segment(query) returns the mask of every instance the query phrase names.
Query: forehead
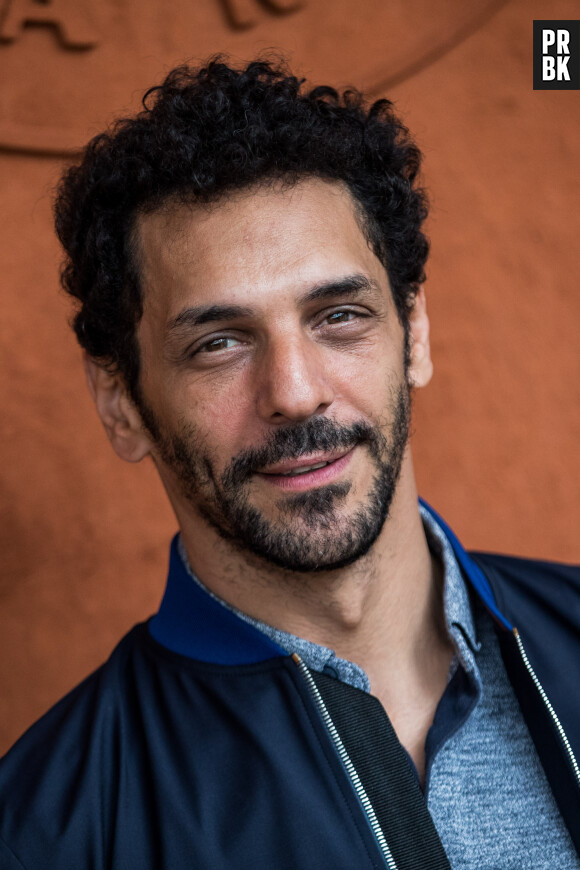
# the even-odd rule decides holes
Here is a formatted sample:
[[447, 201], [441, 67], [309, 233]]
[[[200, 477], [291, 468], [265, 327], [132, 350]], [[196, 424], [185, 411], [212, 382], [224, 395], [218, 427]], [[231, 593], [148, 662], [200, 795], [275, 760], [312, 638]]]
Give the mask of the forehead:
[[356, 271], [365, 273], [389, 286], [384, 269], [370, 249], [361, 227], [361, 221], [351, 195], [343, 184], [308, 178], [291, 187], [278, 185], [247, 190], [208, 206], [177, 204], [140, 217], [137, 224], [138, 263], [144, 289], [144, 318], [147, 313], [163, 320], [173, 318], [184, 304], [251, 303], [261, 307], [303, 293], [310, 285]]

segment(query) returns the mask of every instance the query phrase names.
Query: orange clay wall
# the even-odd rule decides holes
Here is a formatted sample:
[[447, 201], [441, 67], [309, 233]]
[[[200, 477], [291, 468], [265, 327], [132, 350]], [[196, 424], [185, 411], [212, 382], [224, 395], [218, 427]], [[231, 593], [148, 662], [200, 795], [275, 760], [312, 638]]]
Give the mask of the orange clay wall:
[[283, 48], [297, 69], [318, 83], [354, 84], [394, 100], [425, 153], [425, 177], [434, 204], [429, 225], [432, 248], [427, 290], [433, 333], [434, 381], [416, 398], [413, 441], [421, 493], [444, 514], [469, 547], [580, 561], [580, 382], [578, 269], [580, 245], [580, 91], [532, 90], [532, 20], [578, 18], [578, 2], [562, 0], [305, 0], [0, 0], [1, 394], [0, 752], [52, 703], [101, 662], [122, 633], [155, 610], [163, 590], [168, 543], [176, 525], [152, 465], [126, 466], [112, 454], [85, 388], [78, 347], [67, 324], [71, 306], [58, 287], [59, 250], [51, 227], [51, 190], [69, 156], [117, 114], [137, 107], [140, 94], [178, 62], [223, 50], [245, 60], [267, 47]]

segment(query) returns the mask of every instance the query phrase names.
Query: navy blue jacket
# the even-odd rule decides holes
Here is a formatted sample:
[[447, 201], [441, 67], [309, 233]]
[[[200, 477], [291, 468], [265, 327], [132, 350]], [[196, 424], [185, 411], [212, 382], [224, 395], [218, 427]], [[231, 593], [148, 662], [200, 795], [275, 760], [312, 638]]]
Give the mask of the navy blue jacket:
[[[121, 642], [106, 663], [54, 707], [24, 735], [0, 763], [0, 870], [187, 870], [257, 870], [347, 870], [385, 867], [385, 857], [298, 663], [266, 637], [212, 599], [189, 579], [173, 543], [167, 590], [159, 611], [150, 622], [135, 627]], [[562, 815], [580, 853], [580, 665], [580, 569], [563, 565], [465, 552], [443, 523], [467, 578], [495, 620], [505, 664]]]

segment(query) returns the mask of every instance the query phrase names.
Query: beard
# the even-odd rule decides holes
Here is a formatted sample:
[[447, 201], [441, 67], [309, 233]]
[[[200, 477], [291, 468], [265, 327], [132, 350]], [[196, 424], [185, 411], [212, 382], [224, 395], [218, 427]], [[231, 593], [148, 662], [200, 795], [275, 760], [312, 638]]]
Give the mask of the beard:
[[[310, 572], [335, 570], [353, 563], [365, 555], [376, 541], [388, 516], [400, 473], [405, 448], [409, 436], [411, 400], [409, 386], [404, 382], [393, 394], [388, 410], [388, 432], [364, 422], [342, 425], [327, 417], [314, 417], [307, 421], [275, 430], [262, 446], [245, 450], [233, 458], [221, 475], [217, 473], [211, 454], [195, 426], [184, 423], [178, 432], [165, 432], [154, 414], [140, 402], [142, 419], [154, 440], [160, 457], [176, 477], [181, 492], [198, 513], [226, 540], [241, 551], [249, 552], [274, 565], [293, 572]], [[251, 501], [252, 477], [258, 470], [287, 459], [295, 459], [322, 451], [348, 450], [360, 446], [368, 451], [373, 467], [374, 476], [369, 489], [355, 509], [341, 510], [352, 487], [351, 481], [330, 484], [292, 495], [286, 495], [277, 502], [278, 520], [269, 519]]]

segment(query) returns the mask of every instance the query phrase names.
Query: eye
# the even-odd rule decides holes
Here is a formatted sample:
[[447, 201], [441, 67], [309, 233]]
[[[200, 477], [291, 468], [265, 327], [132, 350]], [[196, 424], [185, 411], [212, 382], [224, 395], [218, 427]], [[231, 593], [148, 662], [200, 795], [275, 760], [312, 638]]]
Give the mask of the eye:
[[213, 339], [197, 349], [196, 353], [210, 353], [229, 349], [239, 344], [240, 342], [237, 338], [222, 336]]
[[339, 325], [354, 324], [362, 321], [368, 318], [370, 314], [367, 310], [358, 308], [352, 308], [337, 308], [321, 315], [323, 318], [319, 323], [320, 327]]
[[356, 312], [349, 310], [340, 310], [332, 313], [325, 318], [326, 322], [330, 324], [344, 323], [352, 320], [359, 316]]

